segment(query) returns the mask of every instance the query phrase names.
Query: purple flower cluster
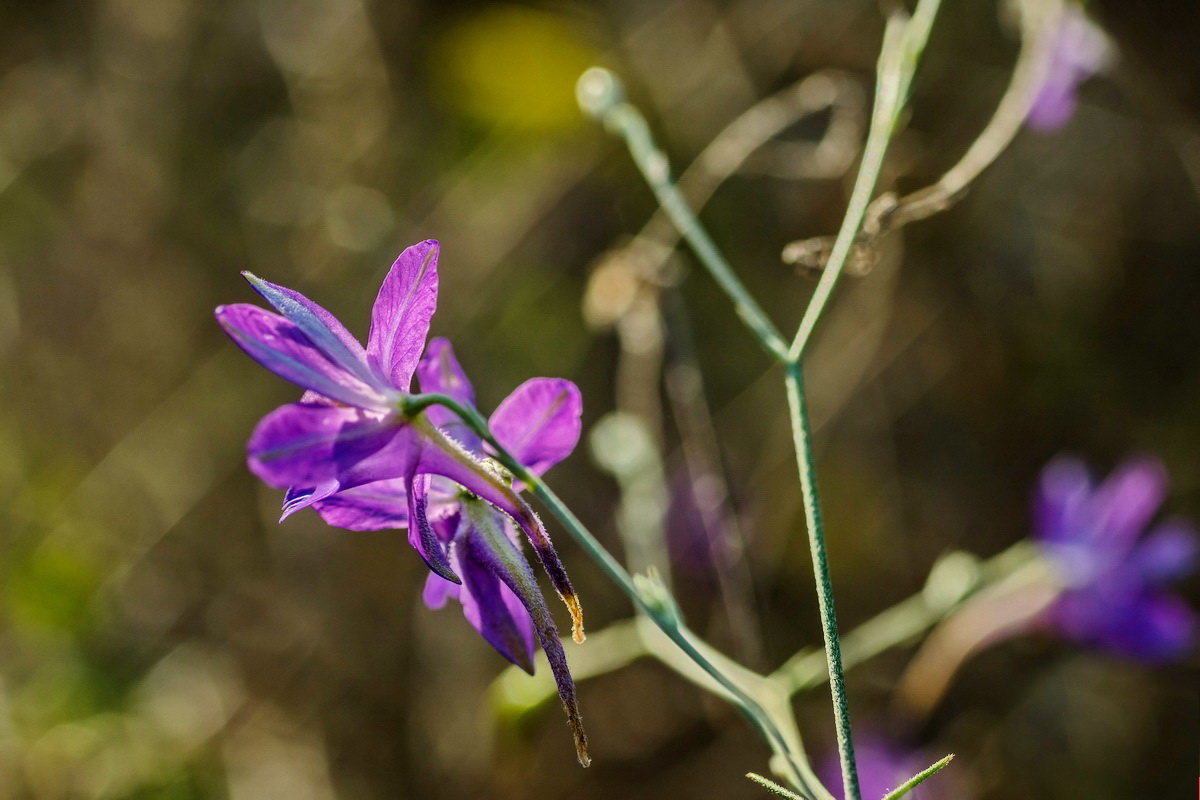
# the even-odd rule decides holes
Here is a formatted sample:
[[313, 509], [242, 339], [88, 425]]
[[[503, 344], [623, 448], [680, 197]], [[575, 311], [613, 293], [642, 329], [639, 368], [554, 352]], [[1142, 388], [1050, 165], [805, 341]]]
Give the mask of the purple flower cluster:
[[[428, 240], [406, 249], [393, 264], [378, 293], [365, 348], [328, 312], [299, 293], [246, 274], [248, 281], [278, 313], [244, 303], [217, 308], [217, 321], [242, 349], [269, 370], [306, 390], [300, 401], [277, 408], [257, 425], [248, 444], [248, 465], [255, 474], [271, 486], [286, 489], [282, 517], [311, 506], [331, 525], [356, 531], [407, 528], [408, 540], [431, 570], [425, 592], [425, 603], [435, 608], [456, 596], [469, 622], [506, 658], [532, 673], [535, 637], [545, 651], [572, 728], [580, 761], [588, 764], [586, 742], [565, 655], [553, 621], [517, 534], [522, 531], [572, 614], [576, 640], [582, 641], [582, 613], [569, 580], [544, 528], [506, 472], [493, 461], [490, 447], [445, 407], [435, 405], [410, 416], [403, 407], [415, 376], [423, 392], [443, 394], [473, 408], [473, 390], [445, 339], [426, 340], [438, 293], [438, 243]], [[539, 475], [573, 451], [580, 434], [581, 398], [577, 388], [567, 380], [537, 378], [520, 385], [496, 410], [488, 424], [494, 439], [532, 473]]]
[[1195, 567], [1198, 541], [1195, 528], [1185, 520], [1170, 519], [1150, 527], [1165, 497], [1168, 485], [1165, 467], [1155, 459], [1133, 459], [1120, 466], [1102, 483], [1096, 483], [1083, 463], [1070, 457], [1053, 460], [1042, 473], [1034, 504], [1035, 536], [1065, 587], [1048, 611], [1050, 622], [1067, 638], [1147, 661], [1163, 661], [1182, 655], [1192, 643], [1197, 623], [1193, 611], [1166, 587], [1169, 582], [1187, 574]]

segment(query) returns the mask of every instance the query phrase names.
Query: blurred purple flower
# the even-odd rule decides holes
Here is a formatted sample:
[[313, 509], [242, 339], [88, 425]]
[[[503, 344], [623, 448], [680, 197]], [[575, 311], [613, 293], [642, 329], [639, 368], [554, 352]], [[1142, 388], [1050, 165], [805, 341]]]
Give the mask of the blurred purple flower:
[[[879, 800], [896, 788], [930, 766], [936, 760], [919, 751], [901, 748], [868, 729], [855, 735], [855, 752], [861, 793], [864, 800]], [[914, 800], [966, 800], [973, 795], [965, 785], [947, 773], [953, 766], [932, 776], [905, 796]], [[839, 800], [843, 797], [841, 773], [837, 751], [831, 753], [818, 766], [817, 773], [822, 782]]]
[[[242, 349], [266, 368], [306, 390], [300, 402], [279, 407], [259, 422], [248, 443], [248, 467], [269, 485], [287, 489], [283, 517], [311, 505], [332, 525], [355, 530], [408, 529], [408, 539], [440, 582], [425, 597], [432, 605], [454, 593], [461, 600], [467, 617], [491, 644], [515, 663], [532, 672], [533, 627], [546, 652], [575, 737], [580, 761], [587, 764], [586, 744], [571, 679], [556, 628], [527, 561], [521, 553], [512, 523], [520, 525], [572, 615], [577, 640], [582, 640], [582, 614], [572, 586], [541, 523], [474, 433], [444, 407], [433, 406], [411, 417], [402, 410], [415, 372], [424, 389], [473, 404], [473, 392], [445, 340], [434, 340], [421, 358], [437, 298], [437, 242], [426, 241], [404, 250], [386, 276], [374, 306], [368, 342], [365, 348], [327, 311], [296, 292], [245, 273], [249, 282], [280, 314], [244, 303], [217, 308], [217, 321]], [[519, 387], [492, 415], [490, 430], [512, 455], [537, 475], [570, 453], [579, 437], [581, 399], [575, 386], [569, 382], [535, 378]]]
[[1078, 86], [1100, 70], [1109, 61], [1111, 48], [1106, 34], [1091, 21], [1075, 2], [1067, 2], [1057, 24], [1046, 76], [1034, 99], [1028, 115], [1028, 124], [1036, 130], [1049, 131], [1061, 128], [1071, 118], [1077, 103]]
[[1194, 527], [1185, 520], [1169, 519], [1146, 531], [1167, 494], [1168, 482], [1165, 468], [1157, 459], [1145, 458], [1126, 461], [1103, 482], [1097, 485], [1081, 460], [1059, 457], [1043, 470], [1035, 500], [1034, 513], [1035, 536], [1065, 587], [1048, 611], [1049, 620], [1065, 637], [1143, 660], [1160, 661], [1180, 656], [1191, 645], [1196, 625], [1194, 612], [1165, 586], [1169, 582], [1185, 575], [1195, 567], [1198, 541]]

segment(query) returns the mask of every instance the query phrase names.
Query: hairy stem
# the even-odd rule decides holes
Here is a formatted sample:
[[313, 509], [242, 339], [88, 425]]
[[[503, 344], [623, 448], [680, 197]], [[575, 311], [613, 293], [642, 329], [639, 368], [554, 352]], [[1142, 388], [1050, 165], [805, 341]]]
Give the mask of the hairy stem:
[[908, 794], [917, 786], [947, 766], [955, 758], [954, 754], [949, 754], [944, 757], [910, 779], [885, 796], [882, 800], [898, 800]]
[[941, 0], [920, 0], [912, 17], [897, 11], [889, 18], [878, 62], [876, 93], [868, 136], [850, 200], [828, 264], [807, 307], [788, 352], [785, 377], [793, 435], [821, 619], [845, 800], [861, 800], [834, 600], [818, 494], [811, 431], [803, 374], [803, 355], [861, 229], [893, 133], [901, 115], [920, 58]]
[[673, 606], [658, 602], [646, 592], [553, 491], [500, 444], [478, 411], [445, 395], [431, 394], [406, 395], [401, 402], [401, 411], [411, 418], [432, 405], [440, 405], [450, 410], [491, 446], [497, 460], [538, 497], [600, 568], [683, 654], [720, 687], [721, 691], [761, 734], [781, 761], [781, 766], [787, 778], [811, 797], [826, 800], [831, 796], [815, 780], [805, 758], [793, 745], [795, 738], [777, 720], [778, 714], [770, 713], [747, 684], [751, 680], [767, 685], [765, 679], [721, 656], [705, 644], [686, 627]]
[[858, 780], [832, 585], [816, 483], [816, 474], [811, 441], [811, 430], [801, 364], [788, 365], [786, 381], [791, 423], [803, 498], [803, 503], [818, 598], [818, 602], [833, 705], [835, 725], [845, 797], [849, 800], [860, 800], [861, 795]]

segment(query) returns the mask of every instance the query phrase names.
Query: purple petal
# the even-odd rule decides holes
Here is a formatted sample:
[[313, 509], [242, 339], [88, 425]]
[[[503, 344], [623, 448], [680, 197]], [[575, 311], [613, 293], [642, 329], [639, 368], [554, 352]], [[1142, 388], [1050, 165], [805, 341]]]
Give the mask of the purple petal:
[[413, 373], [423, 350], [431, 319], [436, 306], [438, 283], [437, 267], [438, 243], [428, 239], [403, 251], [392, 266], [381, 287], [372, 312], [372, 320], [366, 349], [371, 363], [380, 374], [399, 390], [408, 391]]
[[380, 390], [384, 388], [372, 375], [366, 363], [366, 352], [358, 341], [333, 314], [294, 290], [261, 279], [246, 270], [243, 275], [253, 288], [281, 314], [296, 326], [320, 349], [333, 361], [365, 382]]
[[1092, 499], [1095, 543], [1116, 546], [1123, 549], [1129, 548], [1144, 531], [1164, 500], [1168, 486], [1166, 469], [1157, 459], [1143, 458], [1128, 461], [1118, 467], [1096, 490]]
[[1045, 83], [1034, 98], [1028, 117], [1028, 123], [1035, 131], [1056, 131], [1067, 123], [1075, 112], [1075, 86], [1055, 83]]
[[1163, 592], [1150, 594], [1143, 599], [1138, 607], [1140, 614], [1139, 624], [1130, 632], [1134, 635], [1128, 640], [1129, 646], [1126, 652], [1130, 655], [1154, 662], [1174, 660], [1186, 654], [1194, 641], [1196, 629], [1196, 619], [1194, 611], [1185, 603], [1174, 595]]
[[[432, 610], [437, 610], [443, 607], [448, 599], [459, 599], [462, 587], [431, 572], [427, 575], [425, 585], [422, 594], [422, 598], [425, 605]], [[452, 551], [450, 558], [453, 566], [457, 559]]]
[[579, 390], [572, 382], [562, 379], [536, 378], [525, 382], [511, 393], [492, 414], [489, 425], [497, 440], [520, 462], [536, 474], [541, 474], [571, 453], [578, 441], [581, 429], [582, 400]]
[[338, 480], [329, 480], [318, 486], [304, 489], [289, 488], [282, 505], [282, 512], [279, 522], [282, 522], [298, 511], [311, 506], [337, 492], [340, 486]]
[[249, 467], [264, 483], [281, 488], [316, 486], [335, 479], [346, 487], [406, 474], [419, 454], [410, 427], [385, 416], [347, 407], [308, 403], [294, 403], [280, 407], [263, 418], [252, 434], [248, 444]]
[[[469, 407], [475, 407], [474, 392], [469, 380], [456, 359], [450, 342], [444, 338], [438, 337], [430, 340], [416, 370], [421, 392], [444, 394]], [[431, 406], [426, 412], [432, 422], [459, 441], [469, 450], [476, 453], [481, 452], [479, 437], [464, 424], [454, 413], [442, 406]]]
[[334, 361], [293, 323], [280, 316], [250, 304], [235, 304], [216, 308], [216, 318], [227, 333], [245, 352], [265, 367], [283, 378], [332, 400], [362, 408], [386, 408], [386, 401], [379, 393]]
[[1053, 460], [1042, 470], [1034, 501], [1034, 528], [1036, 537], [1045, 542], [1071, 541], [1077, 537], [1079, 530], [1089, 524], [1084, 518], [1086, 506], [1092, 490], [1092, 480], [1084, 463], [1076, 458], [1060, 457]]
[[1069, 121], [1077, 106], [1075, 82], [1069, 83], [1047, 82], [1037, 94], [1030, 108], [1027, 119], [1029, 126], [1036, 130], [1046, 132], [1060, 129]]
[[450, 341], [443, 337], [435, 337], [429, 341], [424, 354], [417, 367], [417, 375], [422, 392], [445, 394], [465, 405], [474, 407], [475, 403], [473, 387], [457, 360]]
[[519, 518], [525, 505], [516, 491], [493, 473], [479, 457], [467, 451], [460, 443], [424, 422], [425, 427], [420, 430], [424, 440], [417, 471], [443, 477], [485, 500], [515, 518]]
[[[932, 760], [921, 754], [898, 748], [877, 733], [869, 730], [854, 735], [855, 754], [862, 798], [881, 798], [930, 765]], [[816, 772], [822, 783], [838, 798], [843, 797], [843, 784], [839, 757], [837, 751], [831, 751], [819, 762]], [[938, 776], [925, 783], [909, 797], [931, 799], [944, 796], [935, 787], [942, 783]]]
[[1064, 8], [1055, 33], [1046, 76], [1033, 101], [1028, 118], [1029, 127], [1044, 131], [1060, 128], [1066, 123], [1074, 112], [1079, 85], [1100, 70], [1111, 57], [1111, 48], [1104, 32], [1087, 17], [1077, 5], [1068, 3]]
[[434, 573], [454, 583], [462, 582], [459, 577], [448, 563], [444, 547], [432, 527], [427, 516], [429, 475], [419, 474], [408, 479], [405, 485], [408, 501], [408, 541]]
[[501, 581], [494, 569], [494, 559], [489, 558], [486, 542], [468, 533], [461, 541], [457, 562], [462, 571], [463, 589], [459, 594], [465, 616], [472, 625], [501, 655], [530, 674], [534, 672], [534, 630], [530, 613], [514, 592]]
[[1132, 560], [1145, 579], [1152, 583], [1159, 583], [1181, 578], [1192, 572], [1196, 566], [1200, 539], [1194, 526], [1186, 521], [1174, 518], [1153, 529], [1137, 547], [1132, 556]]
[[489, 511], [481, 511], [467, 505], [476, 535], [467, 538], [479, 544], [471, 551], [474, 557], [502, 581], [519, 598], [531, 617], [541, 645], [546, 655], [575, 740], [578, 760], [586, 767], [590, 762], [587, 749], [587, 741], [578, 707], [573, 680], [568, 667], [566, 657], [553, 620], [545, 603], [528, 563]]
[[1147, 591], [1119, 576], [1112, 576], [1109, 582], [1085, 590], [1064, 593], [1051, 611], [1051, 618], [1062, 633], [1081, 643], [1142, 660], [1155, 662], [1173, 659], [1183, 654], [1189, 646], [1195, 630], [1195, 618], [1190, 608], [1176, 597], [1164, 592]]
[[502, 511], [517, 523], [530, 541], [552, 584], [571, 613], [573, 621], [573, 636], [578, 641], [583, 641], [583, 622], [581, 608], [568, 576], [547, 533], [538, 517], [514, 489], [491, 473], [481, 462], [438, 431], [431, 428], [425, 432], [427, 446], [422, 450], [419, 471], [439, 475], [451, 479], [482, 499]]
[[340, 491], [314, 503], [314, 508], [329, 525], [355, 531], [373, 531], [406, 528], [408, 523], [408, 500], [402, 478], [372, 482]]

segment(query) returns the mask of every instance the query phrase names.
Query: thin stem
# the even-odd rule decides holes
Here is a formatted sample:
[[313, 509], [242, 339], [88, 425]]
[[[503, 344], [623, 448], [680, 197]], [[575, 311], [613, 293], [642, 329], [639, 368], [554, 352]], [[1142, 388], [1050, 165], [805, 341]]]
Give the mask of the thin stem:
[[746, 777], [760, 786], [778, 796], [791, 800], [797, 800], [798, 795], [766, 778], [755, 773], [747, 773]]
[[907, 95], [920, 53], [923, 49], [940, 0], [921, 0], [911, 19], [898, 12], [889, 18], [877, 66], [877, 88], [867, 140], [848, 206], [828, 261], [801, 321], [788, 353], [789, 360], [797, 361], [803, 356], [817, 323], [824, 311], [860, 232], [883, 166], [884, 159]]
[[[848, 269], [858, 266], [863, 275], [873, 264], [872, 249], [887, 235], [907, 225], [948, 209], [964, 196], [968, 188], [999, 156], [1012, 142], [1022, 127], [1050, 67], [1062, 5], [1061, 0], [1021, 0], [1016, 4], [1021, 26], [1021, 48], [1008, 85], [990, 120], [961, 158], [934, 183], [897, 199], [894, 193], [886, 192], [875, 199], [868, 207], [862, 230], [855, 242]], [[790, 243], [784, 250], [783, 260], [811, 269], [824, 269], [831, 237], [818, 237]]]
[[[432, 405], [443, 406], [455, 414], [492, 447], [497, 460], [539, 498], [601, 569], [668, 638], [723, 689], [727, 696], [759, 732], [785, 764], [788, 779], [811, 796], [818, 796], [805, 775], [812, 775], [798, 759], [787, 737], [761, 703], [737, 680], [728, 675], [730, 664], [723, 669], [714, 663], [713, 653], [706, 655], [673, 608], [651, 601], [635, 582], [633, 578], [550, 488], [504, 448], [491, 432], [486, 421], [478, 411], [445, 395], [430, 393], [404, 396], [400, 401], [400, 412], [411, 419]], [[750, 675], [755, 674], [739, 666], [740, 671]]]
[[762, 706], [738, 684], [701, 653], [689, 636], [689, 632], [676, 615], [664, 613], [661, 608], [647, 602], [628, 573], [545, 483], [531, 474], [493, 441], [502, 462], [519, 478], [524, 481], [600, 567], [658, 627], [674, 644], [727, 691], [734, 702], [776, 752], [784, 757], [788, 765], [789, 778], [810, 791], [804, 781], [784, 738]]
[[845, 800], [861, 800], [848, 706], [835, 607], [818, 494], [811, 431], [801, 360], [859, 233], [882, 168], [884, 158], [909, 90], [919, 60], [941, 0], [920, 0], [911, 19], [899, 11], [889, 18], [878, 62], [876, 94], [867, 141], [846, 212], [828, 264], [807, 307], [787, 355], [785, 378], [795, 447], [829, 675]]
[[818, 598], [818, 602], [834, 712], [835, 725], [845, 796], [846, 800], [857, 800], [861, 798], [854, 752], [832, 584], [824, 535], [824, 530], [818, 496], [806, 394], [804, 389], [802, 366], [798, 363], [787, 366], [785, 375], [794, 443], [802, 491], [804, 509]]
[[1021, 19], [1022, 45], [1009, 85], [989, 122], [961, 159], [934, 184], [900, 199], [886, 217], [886, 221], [879, 234], [927, 217], [948, 207], [964, 193], [967, 188], [1008, 146], [1022, 127], [1050, 65], [1061, 4], [1055, 0], [1023, 0], [1016, 5]]
[[782, 335], [744, 285], [701, 224], [671, 177], [667, 156], [656, 146], [646, 120], [636, 108], [624, 100], [619, 82], [611, 72], [600, 68], [591, 68], [581, 76], [578, 85], [578, 96], [584, 109], [599, 118], [607, 128], [624, 140], [635, 163], [663, 209], [695, 252], [700, 261], [733, 303], [739, 316], [766, 350], [781, 361], [786, 358], [787, 344]]
[[882, 800], [898, 800], [909, 793], [917, 786], [947, 766], [955, 758], [954, 754], [948, 754], [886, 795]]

